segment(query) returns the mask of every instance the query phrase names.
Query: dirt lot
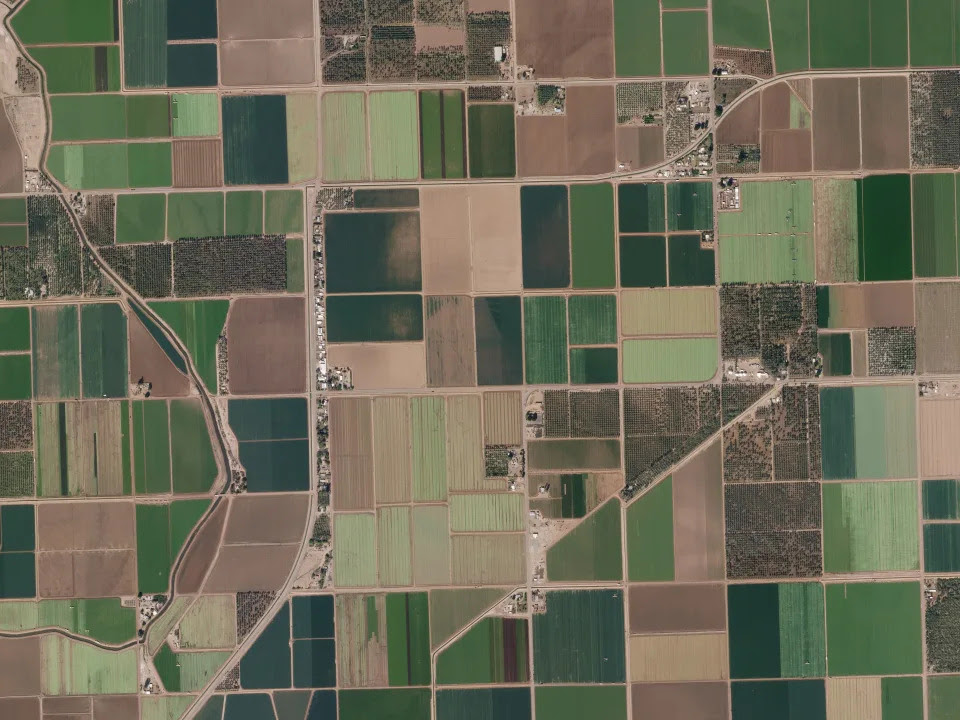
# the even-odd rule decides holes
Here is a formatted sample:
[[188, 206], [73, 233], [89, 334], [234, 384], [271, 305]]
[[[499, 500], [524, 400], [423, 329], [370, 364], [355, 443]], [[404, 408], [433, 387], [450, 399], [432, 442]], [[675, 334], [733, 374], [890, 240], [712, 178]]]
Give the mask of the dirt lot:
[[917, 373], [956, 372], [956, 368], [960, 367], [960, 331], [957, 327], [956, 319], [960, 314], [960, 283], [918, 283], [917, 288]]
[[339, 479], [332, 492], [333, 507], [337, 510], [357, 510], [374, 508], [371, 402], [369, 398], [347, 398], [335, 397], [330, 399], [329, 416], [330, 457], [333, 475]]
[[718, 440], [689, 460], [673, 474], [673, 489], [675, 565], [675, 576], [677, 581], [693, 581], [722, 579], [725, 573], [724, 556], [723, 497], [721, 461], [721, 446]]
[[474, 185], [470, 190], [470, 212], [471, 250], [473, 270], [473, 286], [475, 292], [508, 292], [522, 290], [522, 252], [521, 248], [519, 188], [516, 184]]
[[229, 502], [221, 501], [217, 508], [212, 512], [195, 538], [183, 560], [175, 578], [174, 586], [177, 592], [188, 594], [198, 592], [202, 586], [203, 582], [220, 546], [220, 538], [228, 513]]
[[864, 169], [909, 169], [909, 131], [908, 86], [906, 77], [863, 77], [860, 82], [862, 160]]
[[222, 84], [226, 86], [310, 85], [315, 81], [314, 39], [310, 38], [279, 40], [253, 40], [222, 42], [220, 51]]
[[136, 550], [121, 550], [58, 552], [37, 552], [37, 575], [38, 595], [45, 598], [94, 597], [112, 597], [135, 594], [137, 585], [136, 568]]
[[328, 344], [328, 366], [349, 367], [353, 370], [353, 382], [356, 390], [371, 390], [387, 388], [426, 388], [425, 347], [423, 342], [392, 342], [390, 343], [358, 344]]
[[567, 174], [567, 151], [566, 138], [567, 118], [562, 116], [530, 116], [517, 117], [518, 174], [522, 177], [555, 176]]
[[41, 688], [40, 637], [29, 638], [0, 638], [0, 697], [39, 695]]
[[128, 549], [136, 547], [135, 520], [135, 507], [133, 502], [104, 502], [90, 500], [82, 502], [63, 502], [37, 503], [37, 551], [72, 550]]
[[151, 397], [186, 397], [190, 391], [190, 383], [187, 377], [177, 369], [135, 315], [131, 314], [128, 319], [130, 355], [129, 370], [131, 383], [135, 383], [142, 377], [147, 382], [152, 383]]
[[91, 697], [45, 697], [43, 700], [43, 712], [45, 715], [54, 714], [69, 714], [73, 713], [88, 714], [91, 712]]
[[860, 168], [860, 151], [858, 86], [856, 78], [819, 78], [813, 82], [813, 165], [816, 170], [853, 170]]
[[424, 293], [435, 294], [447, 294], [466, 293], [472, 289], [471, 264], [469, 234], [469, 189], [463, 186], [453, 187], [424, 187], [420, 193], [421, 250], [423, 271], [422, 280]]
[[661, 720], [720, 720], [729, 716], [727, 682], [685, 682], [683, 683], [637, 683], [631, 685], [632, 713], [633, 720], [641, 720], [654, 717]]
[[[760, 140], [760, 108], [761, 100], [760, 95], [755, 94], [747, 98], [730, 112], [724, 114], [717, 128], [717, 144], [758, 144]], [[764, 91], [763, 96], [766, 105], [767, 94], [775, 90], [777, 86]]]
[[616, 117], [614, 85], [604, 86], [580, 86], [568, 88], [566, 98], [567, 128], [567, 157], [568, 173], [578, 175], [588, 175], [610, 172], [615, 169], [615, 139]]
[[710, 585], [632, 585], [629, 590], [630, 630], [631, 634], [726, 630], [726, 613], [725, 590], [722, 584]]
[[40, 703], [38, 698], [34, 697], [27, 698], [10, 698], [0, 699], [0, 716], [7, 720], [40, 720]]
[[224, 539], [224, 544], [269, 543], [285, 543], [300, 542], [309, 507], [309, 499], [305, 494], [287, 493], [282, 495], [269, 496], [257, 495], [242, 495], [233, 499]]
[[780, 82], [762, 90], [762, 130], [781, 130], [790, 129], [790, 103], [791, 91], [786, 82]]
[[293, 297], [275, 298], [241, 298], [233, 301], [227, 321], [229, 379], [231, 392], [238, 394], [271, 393], [298, 393], [306, 390], [306, 324], [304, 300]]
[[761, 172], [807, 172], [811, 170], [811, 130], [778, 130], [762, 132], [761, 153]]
[[292, 568], [299, 550], [299, 544], [290, 545], [241, 545], [223, 546], [206, 582], [203, 591], [209, 593], [276, 590], [284, 583]]
[[181, 188], [204, 187], [216, 187], [223, 184], [222, 146], [220, 139], [206, 139], [202, 140], [173, 140], [173, 183], [175, 187]]
[[617, 164], [622, 163], [629, 169], [637, 170], [651, 166], [661, 162], [665, 159], [663, 127], [658, 125], [647, 125], [645, 126], [626, 126], [618, 127], [616, 131], [617, 152], [616, 157]]
[[93, 701], [93, 720], [139, 720], [139, 704], [137, 696], [94, 696]]
[[476, 368], [473, 299], [467, 296], [428, 297], [425, 317], [427, 379], [429, 387], [455, 387], [472, 386], [476, 384]]
[[535, 0], [517, 0], [516, 8], [517, 63], [534, 67], [538, 79], [555, 78], [611, 78], [614, 72], [613, 51], [613, 0], [555, 0], [546, 4]]
[[960, 444], [955, 441], [960, 432], [960, 400], [934, 400], [921, 400], [919, 404], [920, 440], [919, 454], [921, 473], [922, 477], [955, 476], [960, 472]]
[[219, 36], [220, 40], [302, 38], [313, 37], [313, 7], [310, 0], [219, 0]]
[[[914, 325], [914, 295], [911, 283], [869, 283], [858, 285], [845, 285], [831, 289], [831, 305], [841, 309], [838, 325], [831, 319], [832, 325], [839, 328], [899, 327]], [[917, 341], [919, 361], [922, 332], [918, 324], [918, 336]], [[921, 290], [917, 298], [924, 297]], [[920, 309], [918, 318], [924, 314]]]

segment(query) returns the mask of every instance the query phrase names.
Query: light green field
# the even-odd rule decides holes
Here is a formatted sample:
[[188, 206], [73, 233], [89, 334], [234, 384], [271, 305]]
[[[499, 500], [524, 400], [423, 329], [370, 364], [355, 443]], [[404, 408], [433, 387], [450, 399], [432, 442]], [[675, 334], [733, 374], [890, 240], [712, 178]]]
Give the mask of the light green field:
[[623, 345], [623, 378], [625, 383], [652, 383], [703, 382], [711, 379], [715, 375], [718, 365], [718, 341], [716, 337], [699, 338], [654, 339], [646, 340], [624, 340]]
[[353, 92], [342, 92], [323, 94], [321, 105], [323, 176], [325, 180], [334, 182], [352, 180], [363, 180], [369, 177], [366, 134], [367, 126], [365, 97], [363, 93]]
[[333, 533], [337, 540], [334, 547], [334, 561], [339, 569], [336, 579], [338, 587], [362, 587], [375, 585], [377, 576], [376, 544], [377, 532], [374, 514], [349, 514], [339, 513], [333, 517]]
[[419, 176], [418, 114], [416, 93], [412, 91], [398, 92], [372, 92], [369, 97], [371, 161], [373, 180], [416, 180]]

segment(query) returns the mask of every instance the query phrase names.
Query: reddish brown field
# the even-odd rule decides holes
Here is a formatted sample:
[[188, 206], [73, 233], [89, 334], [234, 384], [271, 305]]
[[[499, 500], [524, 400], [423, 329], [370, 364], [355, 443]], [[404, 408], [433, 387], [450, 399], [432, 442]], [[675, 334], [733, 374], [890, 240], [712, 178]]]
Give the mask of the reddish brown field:
[[763, 132], [761, 146], [761, 172], [807, 172], [812, 169], [811, 156], [811, 130], [778, 130]]
[[[760, 140], [760, 108], [761, 100], [760, 95], [754, 94], [744, 100], [730, 112], [723, 115], [717, 127], [717, 143], [722, 144], [758, 144]], [[771, 89], [764, 91], [764, 99], [766, 102], [767, 94], [775, 88]]]
[[24, 188], [23, 182], [24, 178], [23, 157], [16, 134], [8, 118], [5, 110], [0, 107], [0, 193], [22, 193]]
[[222, 548], [204, 586], [204, 593], [212, 593], [277, 590], [286, 580], [299, 551], [299, 544], [291, 545], [230, 545]]
[[34, 697], [28, 697], [26, 698], [8, 698], [0, 699], [0, 716], [6, 720], [40, 720], [40, 703], [38, 698]]
[[0, 638], [0, 697], [40, 695], [41, 689], [40, 637], [30, 637], [28, 638]]
[[729, 716], [727, 682], [685, 682], [683, 683], [637, 683], [631, 685], [632, 713], [633, 720], [645, 720], [650, 717], [659, 720], [726, 720]]
[[199, 591], [220, 546], [221, 535], [228, 513], [229, 502], [222, 501], [208, 518], [194, 539], [181, 564], [175, 577], [174, 586], [177, 591], [184, 594], [191, 594]]
[[858, 83], [856, 78], [818, 78], [813, 81], [813, 165], [815, 170], [853, 170], [860, 168], [860, 151]]
[[221, 40], [294, 38], [305, 38], [313, 36], [313, 7], [310, 0], [219, 0], [219, 36]]
[[139, 720], [139, 704], [137, 696], [93, 696], [93, 720]]
[[232, 500], [231, 507], [223, 542], [227, 544], [262, 543], [291, 543], [300, 541], [309, 506], [309, 499], [305, 494], [288, 493], [281, 495], [241, 495]]
[[907, 78], [895, 76], [891, 77], [865, 77], [860, 80], [861, 102], [862, 159], [864, 169], [908, 169], [910, 164], [909, 151], [909, 119]]
[[273, 393], [298, 393], [306, 390], [306, 322], [304, 302], [301, 298], [282, 297], [278, 298], [241, 298], [233, 301], [227, 323], [229, 382], [231, 391], [236, 394]]
[[221, 77], [223, 86], [242, 86], [308, 85], [315, 81], [314, 39], [310, 38], [299, 39], [230, 41], [221, 43]]
[[37, 553], [37, 576], [38, 596], [46, 598], [91, 597], [112, 597], [136, 593], [136, 553], [134, 549], [124, 550], [82, 551], [69, 552], [63, 551]]
[[722, 584], [710, 585], [632, 585], [629, 590], [630, 630], [631, 634], [726, 630], [726, 612], [725, 591]]
[[615, 140], [616, 114], [614, 85], [602, 86], [576, 86], [568, 88], [566, 98], [567, 130], [567, 164], [569, 174], [587, 175], [611, 172], [615, 169]]
[[128, 319], [129, 345], [129, 370], [131, 383], [135, 383], [141, 378], [152, 384], [150, 396], [161, 397], [179, 397], [188, 396], [190, 389], [190, 383], [187, 377], [177, 369], [135, 315], [131, 314]]
[[685, 463], [680, 469], [673, 473], [673, 488], [675, 575], [677, 581], [723, 580], [725, 573], [724, 553], [723, 498], [720, 443], [718, 439]]
[[430, 294], [446, 294], [467, 293], [472, 289], [469, 216], [469, 189], [463, 186], [455, 187], [423, 187], [420, 192], [420, 221], [423, 292]]
[[786, 82], [779, 82], [762, 90], [762, 130], [779, 130], [790, 129], [790, 103], [791, 91]]
[[136, 547], [135, 523], [135, 508], [133, 502], [105, 502], [90, 500], [82, 502], [63, 502], [41, 503], [37, 504], [37, 550], [79, 550], [124, 549]]
[[220, 139], [205, 139], [201, 140], [173, 140], [173, 185], [178, 188], [215, 187], [223, 185], [223, 172], [222, 145]]
[[566, 117], [560, 116], [530, 116], [517, 117], [518, 174], [523, 177], [554, 176], [567, 174]]
[[[904, 282], [892, 282], [890, 283], [867, 283], [856, 285], [841, 285], [831, 289], [831, 308], [834, 304], [840, 309], [835, 322], [831, 311], [831, 326], [839, 328], [901, 327], [914, 325], [914, 294], [912, 284]], [[919, 350], [921, 344], [918, 330], [917, 346]], [[918, 296], [923, 299], [922, 284]], [[917, 315], [923, 317], [922, 308]]]
[[475, 344], [473, 299], [467, 296], [436, 296], [427, 298], [425, 318], [427, 380], [429, 387], [457, 387], [472, 386], [476, 384]]
[[371, 402], [369, 398], [347, 398], [335, 397], [330, 400], [329, 419], [330, 459], [333, 473], [338, 479], [332, 490], [333, 507], [337, 510], [361, 510], [374, 508]]
[[611, 78], [614, 72], [613, 51], [613, 0], [555, 0], [546, 4], [535, 0], [517, 0], [516, 5], [517, 60], [519, 64], [533, 66], [538, 78]]
[[91, 711], [91, 697], [44, 697], [42, 702], [44, 714], [69, 714], [73, 713], [82, 714], [89, 714]]
[[665, 160], [663, 127], [658, 125], [646, 125], [642, 126], [621, 126], [616, 129], [616, 141], [617, 145], [616, 158], [618, 164], [622, 163], [626, 168], [636, 170], [652, 166]]

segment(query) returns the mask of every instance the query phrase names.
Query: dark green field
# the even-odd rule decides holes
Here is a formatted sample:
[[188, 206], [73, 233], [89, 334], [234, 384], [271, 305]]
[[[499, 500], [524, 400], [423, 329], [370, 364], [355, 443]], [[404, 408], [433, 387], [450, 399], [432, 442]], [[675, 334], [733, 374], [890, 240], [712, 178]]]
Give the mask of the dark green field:
[[136, 510], [137, 561], [138, 590], [145, 593], [162, 593], [168, 589], [171, 564], [169, 506], [161, 504], [137, 504]]
[[229, 185], [260, 184], [286, 184], [288, 179], [286, 108], [286, 98], [282, 95], [239, 95], [222, 97], [224, 172], [225, 182]]
[[623, 236], [619, 238], [620, 246], [620, 286], [625, 287], [667, 287], [667, 253], [666, 238], [662, 236]]
[[423, 300], [421, 295], [329, 296], [327, 300], [328, 338], [330, 342], [363, 342], [418, 341], [423, 339]]
[[571, 185], [570, 192], [571, 257], [573, 286], [579, 288], [613, 288], [616, 284], [616, 271], [613, 186], [608, 183], [589, 185]]
[[572, 384], [610, 384], [618, 382], [618, 348], [614, 347], [605, 348], [570, 348], [570, 379]]
[[368, 213], [338, 213], [325, 215], [325, 240], [328, 274], [327, 291], [332, 293], [349, 292], [392, 292], [419, 291], [421, 287], [420, 223], [418, 213], [406, 212], [372, 212]]
[[908, 280], [913, 278], [911, 230], [911, 184], [909, 174], [867, 176], [860, 181], [860, 218], [858, 238], [859, 260], [859, 280], [864, 281], [875, 281]]
[[528, 289], [569, 287], [570, 282], [570, 234], [567, 186], [537, 185], [520, 187], [521, 209], [521, 227], [523, 270], [523, 286]]
[[478, 384], [483, 385], [520, 385], [523, 380], [521, 313], [520, 297], [502, 296], [500, 297], [478, 297], [474, 299]]
[[125, 397], [128, 389], [127, 352], [127, 334], [126, 317], [121, 306], [115, 303], [83, 305], [81, 311], [81, 374], [84, 398]]
[[713, 285], [715, 281], [715, 267], [714, 250], [701, 248], [699, 235], [675, 235], [668, 238], [669, 268], [669, 283], [670, 287], [701, 286]]
[[514, 105], [469, 105], [468, 111], [469, 153], [469, 173], [471, 178], [512, 177], [516, 175]]
[[291, 684], [290, 615], [289, 602], [286, 602], [255, 641], [240, 662], [240, 676], [242, 687], [249, 689], [289, 688]]

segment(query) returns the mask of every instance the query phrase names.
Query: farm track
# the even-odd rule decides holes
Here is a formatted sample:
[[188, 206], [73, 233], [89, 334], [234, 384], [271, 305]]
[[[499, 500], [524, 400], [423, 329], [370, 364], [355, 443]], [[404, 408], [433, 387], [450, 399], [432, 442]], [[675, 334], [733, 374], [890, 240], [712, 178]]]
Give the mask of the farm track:
[[[75, 212], [68, 200], [68, 193], [60, 182], [46, 171], [45, 166], [52, 135], [52, 117], [44, 70], [29, 54], [11, 26], [11, 18], [28, 0], [18, 0], [5, 14], [3, 21], [18, 50], [29, 64], [37, 70], [41, 80], [41, 92], [47, 116], [47, 127], [38, 170], [42, 177], [57, 190], [56, 194], [84, 250], [88, 252], [99, 270], [114, 284], [120, 296], [126, 303], [139, 309], [157, 325], [184, 360], [188, 377], [199, 392], [208, 426], [217, 449], [218, 476], [222, 472], [221, 484], [212, 503], [190, 532], [171, 569], [170, 589], [165, 607], [146, 624], [141, 637], [120, 646], [112, 646], [59, 629], [39, 629], [22, 633], [0, 632], [0, 637], [28, 637], [49, 634], [57, 634], [103, 649], [117, 651], [145, 643], [150, 627], [169, 610], [176, 595], [174, 580], [186, 556], [200, 531], [223, 501], [232, 477], [233, 468], [240, 463], [232, 459], [225, 437], [226, 433], [224, 421], [200, 377], [187, 349], [174, 332], [122, 278], [101, 257], [97, 247], [89, 241]], [[249, 633], [245, 644], [241, 645], [209, 683], [207, 692], [200, 695], [192, 708], [183, 717], [188, 717], [227, 671], [267, 625], [285, 601], [306, 548], [310, 525], [306, 523], [302, 537], [300, 549], [284, 587], [278, 590], [276, 598]], [[314, 498], [311, 493], [311, 512], [313, 508]]]

